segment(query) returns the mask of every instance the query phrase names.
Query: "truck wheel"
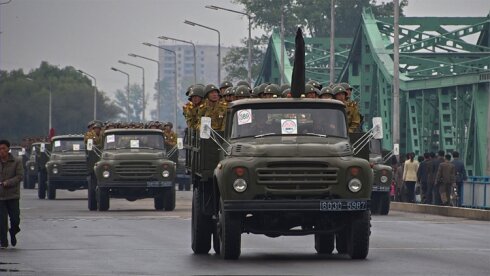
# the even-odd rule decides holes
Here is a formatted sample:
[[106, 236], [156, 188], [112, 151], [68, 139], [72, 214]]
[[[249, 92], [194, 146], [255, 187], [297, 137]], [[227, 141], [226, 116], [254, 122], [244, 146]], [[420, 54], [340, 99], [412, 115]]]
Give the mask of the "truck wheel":
[[101, 188], [99, 187], [96, 192], [98, 207], [99, 211], [105, 211], [109, 210], [110, 202], [109, 198], [108, 189], [106, 188]]
[[380, 213], [381, 202], [381, 198], [379, 194], [377, 193], [372, 193], [371, 198], [370, 205], [370, 209], [372, 214], [376, 214]]
[[380, 205], [380, 212], [378, 212], [382, 215], [388, 215], [390, 208], [390, 198], [389, 193], [385, 193], [381, 196]]
[[97, 209], [96, 189], [96, 180], [94, 176], [90, 176], [89, 178], [88, 187], [87, 192], [88, 190], [88, 209], [91, 211], [96, 211]]
[[212, 217], [204, 214], [202, 208], [202, 190], [198, 187], [193, 191], [192, 210], [192, 219], [191, 236], [192, 242], [191, 246], [194, 253], [197, 254], [207, 254], [211, 247], [211, 236], [213, 231], [212, 228]]
[[239, 258], [241, 249], [241, 224], [242, 222], [239, 214], [224, 211], [222, 203], [220, 205], [220, 211], [218, 217], [218, 229], [220, 241], [220, 253], [223, 258], [227, 260], [234, 260]]
[[38, 176], [38, 198], [41, 199], [45, 199], [46, 197], [46, 181], [43, 173], [39, 173]]
[[371, 215], [369, 211], [363, 211], [359, 217], [354, 218], [351, 223], [349, 231], [348, 253], [352, 259], [364, 259], [367, 257], [369, 250], [370, 224]]
[[56, 184], [49, 180], [46, 182], [47, 188], [47, 196], [49, 200], [53, 200], [56, 199]]
[[165, 191], [162, 190], [155, 196], [154, 201], [154, 206], [155, 210], [156, 210], [160, 211], [164, 209], [164, 201]]
[[216, 254], [219, 255], [220, 255], [221, 251], [220, 238], [218, 234], [218, 230], [217, 228], [218, 224], [216, 223], [215, 222], [214, 232], [213, 230], [212, 236], [213, 248]]
[[315, 248], [318, 254], [332, 254], [332, 252], [334, 248], [334, 238], [335, 238], [334, 234], [315, 234], [314, 237], [315, 244]]
[[348, 240], [348, 236], [345, 229], [341, 231], [343, 232], [339, 232], [335, 234], [335, 241], [336, 247], [338, 254], [346, 254], [348, 250], [347, 249]]
[[163, 202], [165, 211], [172, 211], [175, 209], [176, 201], [176, 193], [175, 186], [173, 186], [169, 189], [164, 191], [163, 198]]

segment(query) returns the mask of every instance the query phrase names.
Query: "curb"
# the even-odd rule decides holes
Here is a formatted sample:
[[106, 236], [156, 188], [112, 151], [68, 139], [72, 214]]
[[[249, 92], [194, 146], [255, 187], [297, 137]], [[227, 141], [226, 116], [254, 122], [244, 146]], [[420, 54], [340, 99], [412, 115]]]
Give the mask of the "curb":
[[455, 207], [441, 206], [422, 204], [418, 204], [398, 202], [391, 202], [390, 209], [393, 210], [406, 212], [430, 214], [443, 216], [464, 218], [476, 220], [490, 221], [490, 210], [475, 209]]

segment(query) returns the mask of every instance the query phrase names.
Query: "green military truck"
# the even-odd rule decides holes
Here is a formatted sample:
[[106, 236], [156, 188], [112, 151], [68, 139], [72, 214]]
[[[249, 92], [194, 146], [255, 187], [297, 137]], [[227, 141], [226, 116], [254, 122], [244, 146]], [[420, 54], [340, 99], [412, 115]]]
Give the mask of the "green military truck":
[[87, 189], [87, 170], [84, 139], [82, 135], [60, 135], [52, 137], [50, 155], [49, 160], [46, 164], [47, 176], [46, 186], [48, 199], [52, 200], [56, 198], [56, 189], [63, 189], [73, 191], [83, 189]]
[[40, 149], [42, 142], [36, 142], [31, 144], [31, 150], [29, 158], [26, 163], [26, 169], [27, 171], [25, 175], [24, 182], [24, 188], [27, 189], [34, 189], [35, 185], [38, 181], [38, 173], [39, 171], [38, 166], [36, 162], [37, 157], [40, 153]]
[[390, 208], [390, 193], [391, 185], [393, 177], [393, 172], [391, 167], [384, 164], [381, 146], [381, 140], [377, 139], [373, 139], [370, 143], [370, 149], [369, 160], [373, 168], [374, 179], [372, 192], [371, 197], [371, 210], [373, 214], [388, 215]]
[[90, 173], [88, 196], [88, 204], [89, 210], [107, 211], [110, 206], [110, 198], [124, 198], [130, 201], [145, 198], [154, 198], [154, 209], [170, 211], [175, 210], [175, 178], [176, 164], [168, 159], [165, 151], [163, 134], [161, 130], [153, 129], [111, 129], [104, 132], [102, 139], [103, 144], [96, 147], [90, 138], [87, 143], [88, 163], [94, 169]]
[[347, 254], [354, 259], [364, 259], [368, 255], [370, 234], [370, 201], [373, 179], [373, 172], [367, 159], [354, 157], [348, 134], [344, 105], [340, 101], [296, 98], [292, 99], [251, 99], [235, 101], [228, 106], [225, 131], [221, 133], [210, 129], [210, 118], [202, 117], [200, 134], [189, 131], [187, 141], [187, 166], [190, 171], [193, 185], [192, 218], [192, 249], [196, 255], [209, 253], [212, 243], [215, 251], [225, 259], [237, 259], [241, 254], [241, 233], [263, 234], [269, 237], [306, 235], [314, 235], [314, 247], [319, 254], [331, 254], [335, 247], [340, 254]]

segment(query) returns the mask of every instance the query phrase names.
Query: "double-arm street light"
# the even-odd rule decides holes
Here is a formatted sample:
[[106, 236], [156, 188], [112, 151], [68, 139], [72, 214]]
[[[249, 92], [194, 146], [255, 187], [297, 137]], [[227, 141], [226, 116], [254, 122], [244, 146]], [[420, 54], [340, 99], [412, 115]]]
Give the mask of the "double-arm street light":
[[130, 75], [126, 72], [121, 70], [114, 67], [109, 68], [114, 71], [119, 72], [127, 76], [127, 107], [126, 105], [127, 111], [127, 117], [128, 123], [130, 120], [130, 104], [129, 106], [130, 98]]
[[171, 53], [174, 55], [174, 72], [175, 70], [174, 79], [175, 98], [174, 113], [174, 125], [176, 130], [177, 128], [177, 110], [178, 98], [177, 79], [177, 54], [175, 51], [147, 42], [143, 42], [142, 44], [146, 46], [153, 47], [155, 47]]
[[96, 110], [97, 106], [97, 82], [95, 77], [82, 70], [77, 70], [77, 71], [84, 75], [85, 75], [93, 79], [94, 83], [94, 91], [93, 108], [93, 112], [94, 120], [96, 120], [96, 116], [97, 114]]
[[252, 51], [251, 30], [251, 21], [252, 17], [251, 14], [235, 10], [225, 8], [216, 6], [214, 5], [208, 5], [204, 7], [206, 8], [216, 10], [222, 10], [239, 14], [247, 16], [248, 20], [248, 33], [249, 31], [248, 38], [248, 81], [252, 86], [251, 82], [252, 78], [251, 66], [252, 62]]
[[157, 87], [157, 120], [160, 120], [161, 100], [161, 93], [160, 74], [160, 62], [157, 60], [146, 57], [132, 53], [128, 54], [128, 55], [132, 57], [139, 58], [155, 62], [156, 64], [157, 62], [157, 75], [158, 73], [157, 82], [158, 86]]
[[169, 37], [165, 36], [160, 36], [159, 39], [167, 40], [171, 40], [188, 44], [190, 44], [193, 46], [194, 60], [194, 84], [198, 83], [197, 82], [197, 62], [196, 51], [196, 47], [194, 43], [190, 41], [187, 41], [179, 39]]
[[187, 20], [185, 20], [184, 23], [192, 26], [196, 26], [200, 27], [217, 32], [218, 36], [218, 86], [221, 82], [221, 60], [220, 41], [220, 32], [216, 29], [203, 25]]
[[145, 111], [146, 107], [145, 90], [145, 71], [143, 67], [138, 65], [121, 60], [118, 60], [118, 62], [124, 65], [128, 65], [131, 66], [136, 67], [142, 70], [142, 120], [145, 121]]

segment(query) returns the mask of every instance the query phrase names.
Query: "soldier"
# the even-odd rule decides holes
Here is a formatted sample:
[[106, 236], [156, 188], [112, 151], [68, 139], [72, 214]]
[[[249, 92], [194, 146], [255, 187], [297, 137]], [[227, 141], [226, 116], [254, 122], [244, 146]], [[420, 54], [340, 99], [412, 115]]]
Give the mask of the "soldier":
[[251, 95], [249, 87], [248, 87], [244, 85], [241, 85], [236, 88], [234, 98], [237, 100], [250, 98], [250, 94]]
[[93, 141], [94, 145], [99, 146], [100, 146], [102, 142], [101, 140], [102, 134], [101, 136], [102, 124], [100, 121], [94, 120], [88, 123], [88, 131], [85, 133], [84, 138], [84, 142], [87, 143], [88, 139], [93, 139]]
[[284, 92], [286, 89], [290, 89], [292, 87], [288, 84], [284, 84], [280, 86], [281, 95], [283, 91]]
[[314, 99], [319, 97], [320, 92], [316, 87], [311, 84], [306, 84], [305, 87], [305, 96], [306, 98], [310, 98]]
[[224, 98], [224, 100], [228, 103], [232, 102], [234, 99], [234, 95], [231, 94], [231, 91], [234, 89], [231, 87], [227, 87], [229, 88], [226, 88], [223, 94]]
[[322, 85], [317, 81], [313, 80], [309, 80], [306, 84], [312, 85], [312, 86], [320, 91], [322, 89]]
[[338, 85], [333, 88], [334, 97], [335, 99], [341, 101], [345, 104], [346, 108], [348, 123], [348, 127], [349, 133], [352, 133], [357, 131], [360, 125], [360, 121], [361, 121], [359, 112], [357, 106], [358, 105], [347, 105], [347, 99], [346, 101], [347, 93], [347, 92], [343, 86], [339, 85]]
[[232, 83], [228, 81], [225, 81], [221, 83], [219, 88], [220, 92], [220, 96], [223, 97], [225, 96], [225, 90], [231, 87], [233, 87], [233, 84]]
[[276, 98], [279, 96], [277, 95], [282, 95], [280, 88], [277, 84], [271, 84], [266, 86], [262, 94], [262, 97], [260, 98]]
[[263, 98], [264, 96], [265, 88], [269, 85], [271, 84], [269, 83], [263, 83], [259, 85], [257, 92], [257, 97], [259, 98]]
[[246, 86], [250, 89], [251, 88], [250, 84], [246, 81], [242, 80], [243, 81], [239, 81], [236, 85], [237, 87], [241, 85], [245, 85]]
[[212, 129], [219, 131], [223, 131], [225, 126], [226, 108], [226, 104], [219, 102], [219, 91], [217, 87], [211, 84], [210, 84], [205, 87], [205, 97], [207, 101], [199, 106], [198, 115], [198, 127], [200, 127], [200, 123], [201, 117], [211, 117], [211, 125]]
[[327, 86], [321, 89], [319, 96], [319, 98], [324, 99], [332, 99], [334, 95], [331, 87]]
[[[173, 125], [171, 122], [168, 122], [164, 124], [163, 128], [163, 132], [165, 147], [167, 153], [173, 149], [176, 146], [177, 142], [177, 137], [176, 133], [172, 131]], [[178, 153], [174, 152], [170, 157], [171, 160], [177, 163], [178, 159]]]
[[436, 175], [436, 181], [435, 183], [439, 192], [440, 197], [442, 204], [448, 206], [450, 202], [450, 196], [451, 192], [450, 190], [453, 185], [456, 185], [456, 172], [454, 164], [451, 161], [451, 154], [446, 154], [443, 162], [439, 166]]
[[282, 93], [282, 98], [292, 98], [291, 89], [287, 88], [289, 89], [285, 89]]
[[197, 124], [198, 118], [197, 116], [199, 107], [202, 103], [204, 92], [203, 88], [200, 86], [195, 86], [195, 87], [189, 94], [189, 103], [185, 105], [183, 109], [184, 111], [184, 116], [186, 120], [187, 126], [190, 128], [195, 129], [197, 128]]

